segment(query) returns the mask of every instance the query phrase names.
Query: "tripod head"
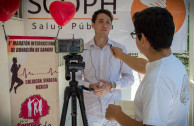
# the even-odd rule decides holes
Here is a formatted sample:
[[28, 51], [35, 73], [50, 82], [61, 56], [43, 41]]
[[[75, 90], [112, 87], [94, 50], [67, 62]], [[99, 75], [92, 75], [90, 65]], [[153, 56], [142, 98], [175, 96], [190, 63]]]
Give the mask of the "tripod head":
[[[72, 53], [72, 54], [64, 56], [65, 62], [65, 76], [66, 80], [70, 80], [71, 79], [70, 72], [74, 73], [78, 71], [79, 70], [83, 70], [85, 67], [85, 62], [83, 62], [83, 58], [82, 56], [75, 53]], [[73, 80], [75, 80], [74, 76], [72, 79]]]

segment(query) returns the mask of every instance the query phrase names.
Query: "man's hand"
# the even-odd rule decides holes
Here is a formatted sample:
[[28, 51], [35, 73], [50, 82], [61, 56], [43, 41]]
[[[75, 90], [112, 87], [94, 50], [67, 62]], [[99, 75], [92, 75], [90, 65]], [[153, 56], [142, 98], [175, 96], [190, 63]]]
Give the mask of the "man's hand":
[[111, 84], [110, 82], [104, 80], [100, 80], [100, 83], [102, 83], [101, 87], [100, 84], [98, 88], [100, 89], [104, 89], [102, 90], [101, 90], [95, 93], [97, 94], [94, 95], [100, 96], [104, 95], [106, 93], [110, 90], [112, 85]]
[[105, 87], [104, 86], [100, 86], [101, 82], [97, 82], [99, 83], [91, 84], [90, 83], [89, 88], [93, 88], [94, 90], [94, 94], [98, 96], [100, 96], [100, 93], [98, 92], [102, 92], [106, 89], [104, 89]]
[[94, 84], [90, 84], [89, 88], [93, 88], [94, 90], [94, 94], [97, 96], [101, 96], [108, 92], [111, 88], [112, 85], [110, 84], [112, 83], [104, 80], [100, 80], [100, 82]]
[[106, 110], [106, 115], [105, 116], [107, 120], [111, 121], [115, 121], [116, 119], [116, 115], [119, 115], [120, 112], [122, 112], [121, 106], [110, 104], [109, 104], [108, 108]]
[[117, 47], [111, 47], [111, 52], [114, 57], [118, 59], [120, 59], [120, 57], [123, 52], [121, 48]]

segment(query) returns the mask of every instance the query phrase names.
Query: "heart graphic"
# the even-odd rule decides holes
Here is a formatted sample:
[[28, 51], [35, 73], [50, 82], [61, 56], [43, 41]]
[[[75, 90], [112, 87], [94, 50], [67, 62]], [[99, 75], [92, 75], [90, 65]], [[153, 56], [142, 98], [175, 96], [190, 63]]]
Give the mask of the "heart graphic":
[[58, 25], [63, 26], [67, 24], [74, 16], [76, 11], [75, 5], [71, 2], [67, 1], [55, 1], [53, 2], [52, 2], [49, 8], [49, 10], [51, 14], [51, 15], [55, 21]]
[[0, 21], [3, 21], [4, 22], [10, 19], [15, 13], [18, 9], [20, 4], [20, 0], [0, 0]]

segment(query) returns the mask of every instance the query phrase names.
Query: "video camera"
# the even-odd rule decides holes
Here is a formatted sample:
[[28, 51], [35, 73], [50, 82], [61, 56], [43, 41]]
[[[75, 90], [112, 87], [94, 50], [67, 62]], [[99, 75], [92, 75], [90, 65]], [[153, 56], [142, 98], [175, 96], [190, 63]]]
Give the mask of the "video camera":
[[84, 49], [84, 44], [83, 39], [56, 39], [55, 44], [55, 52], [58, 53], [82, 53]]
[[[71, 80], [69, 83], [69, 87], [68, 85], [65, 89], [64, 96], [64, 101], [62, 113], [61, 117], [60, 126], [64, 126], [65, 124], [66, 117], [69, 99], [71, 96], [72, 104], [72, 113], [71, 111], [72, 119], [72, 126], [76, 126], [77, 121], [76, 116], [77, 118], [77, 103], [76, 98], [77, 96], [80, 106], [81, 113], [84, 126], [88, 126], [87, 116], [86, 115], [84, 101], [83, 93], [83, 89], [89, 91], [93, 91], [93, 89], [91, 88], [84, 87], [83, 85], [79, 85], [78, 87], [78, 81], [76, 81], [75, 71], [76, 72], [79, 70], [83, 70], [85, 67], [85, 62], [83, 62], [83, 58], [80, 54], [79, 56], [78, 53], [82, 53], [84, 49], [84, 46], [83, 39], [56, 39], [55, 42], [55, 52], [58, 53], [70, 53], [69, 55], [65, 55], [63, 58], [65, 59], [65, 79], [67, 80]], [[71, 71], [71, 75], [70, 73]], [[72, 79], [71, 78], [72, 75]]]
[[84, 49], [84, 44], [83, 39], [56, 39], [55, 42], [55, 52], [58, 53], [68, 53], [71, 55], [66, 55], [64, 56], [65, 62], [65, 76], [66, 80], [70, 80], [71, 79], [70, 74], [70, 72], [78, 72], [76, 71], [81, 70], [85, 68], [85, 62], [81, 61], [83, 60], [83, 58], [80, 54], [79, 56], [78, 53], [82, 53]]

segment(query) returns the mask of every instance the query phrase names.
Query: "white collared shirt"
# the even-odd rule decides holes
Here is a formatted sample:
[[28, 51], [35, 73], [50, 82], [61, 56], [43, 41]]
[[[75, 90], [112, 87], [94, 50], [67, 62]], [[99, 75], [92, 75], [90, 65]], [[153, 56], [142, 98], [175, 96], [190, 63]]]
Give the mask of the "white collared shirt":
[[[120, 100], [121, 98], [121, 91], [120, 89], [125, 87], [131, 84], [133, 84], [134, 80], [133, 74], [131, 69], [125, 64], [120, 60], [116, 59], [111, 53], [110, 49], [110, 45], [122, 48], [123, 52], [127, 52], [126, 48], [122, 45], [111, 40], [108, 40], [108, 43], [102, 49], [95, 45], [94, 39], [93, 39], [84, 45], [84, 49], [87, 49], [82, 53], [83, 59], [85, 63], [85, 69], [76, 73], [76, 80], [78, 80], [79, 85], [83, 85], [88, 88], [90, 84], [93, 84], [99, 82], [99, 80], [105, 80], [109, 82], [116, 82], [116, 89], [111, 91], [109, 91], [105, 94], [99, 97], [100, 96], [95, 96], [93, 92], [84, 91], [84, 100], [87, 114], [90, 113], [94, 114], [97, 113], [98, 116], [100, 113], [104, 115], [106, 109], [108, 105], [109, 104], [113, 104], [115, 100]], [[83, 75], [83, 79], [82, 81], [82, 77]]]

